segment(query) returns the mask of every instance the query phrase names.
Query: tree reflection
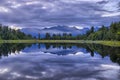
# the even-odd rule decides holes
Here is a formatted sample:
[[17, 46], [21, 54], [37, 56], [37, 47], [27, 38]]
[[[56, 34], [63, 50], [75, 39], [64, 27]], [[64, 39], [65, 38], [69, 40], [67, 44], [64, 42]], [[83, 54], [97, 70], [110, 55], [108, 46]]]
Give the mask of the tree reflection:
[[7, 43], [3, 44], [0, 44], [0, 58], [3, 56], [7, 56], [12, 54], [10, 53], [19, 53], [19, 51], [20, 51], [27, 47], [31, 47], [31, 44], [12, 44]]
[[120, 47], [113, 47], [107, 46], [96, 44], [69, 44], [65, 43], [67, 44], [63, 43], [52, 43], [50, 44], [45, 44], [47, 50], [48, 49], [52, 46], [54, 46], [51, 48], [59, 48], [66, 49], [70, 49], [74, 46], [76, 46], [78, 48], [82, 48], [86, 49], [86, 51], [90, 53], [92, 57], [94, 57], [94, 53], [99, 53], [97, 54], [101, 55], [102, 59], [103, 58], [107, 56], [109, 56], [112, 62], [114, 62], [120, 64]]
[[54, 48], [58, 48], [67, 49], [67, 48], [71, 49], [74, 44], [70, 44], [62, 43], [45, 43], [46, 49], [50, 49], [51, 47]]
[[[103, 58], [107, 56], [109, 56], [112, 62], [114, 62], [120, 64], [120, 47], [113, 47], [105, 46], [97, 44], [74, 44], [60, 43], [46, 43], [45, 45], [44, 43], [46, 50], [47, 50], [51, 48], [53, 48], [51, 49], [57, 48], [61, 50], [61, 53], [63, 56], [62, 52], [62, 50], [64, 50], [63, 52], [65, 52], [66, 54], [63, 55], [67, 55], [67, 50], [66, 52], [65, 50], [67, 49], [72, 50], [74, 46], [75, 47], [78, 49], [85, 49], [86, 51], [86, 52], [90, 53], [93, 58], [94, 56], [94, 54], [97, 53]], [[31, 44], [9, 44], [5, 43], [7, 44], [0, 44], [0, 58], [4, 56], [12, 55], [10, 54], [13, 53], [19, 53], [19, 51], [21, 51], [25, 49], [26, 47], [30, 47], [33, 45]], [[35, 46], [39, 47], [37, 48], [40, 49], [43, 47], [41, 44], [39, 44]], [[60, 56], [60, 53], [59, 54]]]

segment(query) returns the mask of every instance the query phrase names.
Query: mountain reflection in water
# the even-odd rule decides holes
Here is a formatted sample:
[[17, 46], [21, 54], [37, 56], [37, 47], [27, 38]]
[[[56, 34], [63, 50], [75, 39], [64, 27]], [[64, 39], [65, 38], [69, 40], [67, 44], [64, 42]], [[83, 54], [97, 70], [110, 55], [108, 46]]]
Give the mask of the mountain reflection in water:
[[53, 44], [0, 44], [0, 80], [119, 80], [120, 78], [120, 47], [112, 47], [94, 44], [55, 44], [51, 43]]

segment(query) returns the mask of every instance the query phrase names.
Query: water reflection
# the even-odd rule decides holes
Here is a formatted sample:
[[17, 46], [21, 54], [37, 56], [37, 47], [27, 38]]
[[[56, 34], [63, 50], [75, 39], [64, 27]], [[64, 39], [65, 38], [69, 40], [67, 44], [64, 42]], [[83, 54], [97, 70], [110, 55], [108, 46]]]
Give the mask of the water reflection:
[[[1, 55], [2, 59], [0, 59], [0, 80], [119, 80], [120, 78], [120, 66], [117, 64], [120, 64], [120, 47], [110, 47], [101, 45], [91, 44], [1, 44], [0, 47], [0, 57]], [[17, 55], [12, 55], [10, 54], [19, 54]], [[4, 57], [7, 56], [9, 57]]]
[[31, 51], [35, 52], [35, 51], [39, 52], [37, 51], [42, 51], [46, 53], [49, 53], [58, 55], [62, 55], [75, 54], [78, 52], [89, 53], [91, 54], [91, 57], [94, 57], [94, 53], [95, 55], [96, 53], [100, 55], [103, 58], [107, 56], [109, 56], [111, 61], [120, 64], [120, 47], [112, 47], [106, 46], [95, 44], [55, 44], [51, 43], [53, 44], [0, 44], [0, 59], [3, 56], [7, 56], [11, 54], [12, 53], [19, 53], [21, 51], [31, 52]]
[[21, 52], [24, 48], [28, 47], [31, 47], [33, 45], [31, 44], [10, 44], [4, 43], [6, 44], [0, 44], [0, 58], [3, 56], [8, 56], [12, 53], [19, 53], [20, 50]]

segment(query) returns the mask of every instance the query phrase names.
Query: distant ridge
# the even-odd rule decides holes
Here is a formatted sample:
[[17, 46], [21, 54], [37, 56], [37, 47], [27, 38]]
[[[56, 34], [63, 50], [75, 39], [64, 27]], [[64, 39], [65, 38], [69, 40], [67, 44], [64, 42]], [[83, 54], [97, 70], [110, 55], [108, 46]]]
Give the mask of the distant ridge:
[[31, 34], [33, 36], [38, 36], [38, 33], [40, 33], [42, 37], [44, 37], [46, 33], [50, 33], [52, 35], [53, 34], [57, 34], [70, 33], [74, 36], [80, 34], [85, 34], [87, 30], [88, 32], [89, 28], [78, 29], [75, 27], [61, 26], [55, 26], [53, 27], [40, 29], [36, 28], [24, 28], [20, 30], [26, 34]]

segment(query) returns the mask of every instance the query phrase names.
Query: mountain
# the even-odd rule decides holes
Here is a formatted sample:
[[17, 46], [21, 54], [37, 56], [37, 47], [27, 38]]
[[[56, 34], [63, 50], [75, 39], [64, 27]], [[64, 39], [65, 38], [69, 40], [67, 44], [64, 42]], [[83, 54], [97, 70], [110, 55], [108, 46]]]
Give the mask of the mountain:
[[[87, 50], [83, 48], [74, 47], [68, 48], [67, 46], [65, 50], [62, 45], [58, 44], [61, 46], [60, 48], [56, 47], [57, 48], [53, 47], [55, 48], [51, 47], [47, 48], [46, 46], [48, 45], [44, 44], [39, 44], [41, 45], [37, 44], [33, 44], [31, 47], [27, 48], [26, 48], [23, 50], [21, 51], [27, 53], [33, 52], [36, 53], [37, 52], [41, 52], [41, 51], [45, 53], [48, 53], [58, 55], [67, 55], [71, 54], [76, 55], [77, 52], [81, 52], [88, 53], [88, 51]], [[49, 45], [52, 46], [54, 45]]]
[[41, 29], [33, 28], [24, 28], [20, 30], [26, 34], [31, 34], [33, 36], [38, 36], [38, 33], [40, 33], [41, 37], [44, 37], [46, 33], [55, 34], [61, 34], [66, 33], [70, 33], [74, 36], [79, 34], [83, 34], [87, 32], [86, 31], [90, 30], [88, 28], [78, 29], [75, 27], [61, 26], [57, 26], [53, 27]]

